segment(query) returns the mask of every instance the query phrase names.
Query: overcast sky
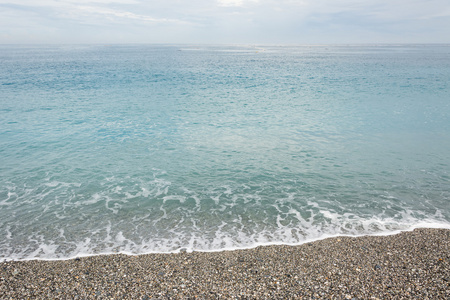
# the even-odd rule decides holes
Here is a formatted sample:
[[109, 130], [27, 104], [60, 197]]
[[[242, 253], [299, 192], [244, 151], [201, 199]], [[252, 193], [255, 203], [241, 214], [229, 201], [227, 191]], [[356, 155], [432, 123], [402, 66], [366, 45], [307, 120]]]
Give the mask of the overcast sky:
[[450, 0], [0, 0], [0, 44], [21, 43], [195, 43], [272, 44], [324, 44], [347, 43], [450, 43]]

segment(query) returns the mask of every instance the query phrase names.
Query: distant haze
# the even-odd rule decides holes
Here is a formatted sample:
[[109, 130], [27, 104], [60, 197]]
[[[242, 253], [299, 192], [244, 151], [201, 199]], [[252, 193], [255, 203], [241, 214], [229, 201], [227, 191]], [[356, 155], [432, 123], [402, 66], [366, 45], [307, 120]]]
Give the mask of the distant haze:
[[255, 0], [156, 0], [150, 1], [136, 0], [0, 0], [0, 44], [64, 43], [238, 43], [285, 44], [372, 43], [450, 43], [450, 0], [444, 0]]

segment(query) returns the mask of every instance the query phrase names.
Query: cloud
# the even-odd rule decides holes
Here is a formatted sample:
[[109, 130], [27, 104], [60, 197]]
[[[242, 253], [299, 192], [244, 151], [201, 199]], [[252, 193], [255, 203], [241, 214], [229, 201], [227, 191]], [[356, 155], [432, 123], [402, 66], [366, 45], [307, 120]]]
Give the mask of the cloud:
[[85, 17], [91, 19], [95, 18], [98, 23], [98, 17], [103, 17], [108, 19], [112, 22], [122, 22], [130, 20], [140, 21], [144, 23], [187, 23], [182, 21], [174, 19], [162, 18], [157, 18], [147, 15], [137, 14], [127, 11], [122, 11], [111, 9], [102, 8], [89, 6], [74, 6], [69, 15], [73, 17]]
[[100, 4], [104, 5], [115, 4], [137, 4], [141, 1], [137, 0], [13, 0], [15, 1], [7, 0], [0, 0], [0, 4], [12, 4], [26, 6], [53, 6], [51, 7], [59, 6], [63, 6], [69, 4]]
[[238, 7], [243, 5], [244, 1], [242, 0], [218, 0], [219, 7], [220, 6], [227, 7], [231, 7], [235, 6]]
[[259, 1], [257, 0], [218, 0], [218, 2], [219, 6], [226, 7], [242, 7], [246, 4], [251, 3], [256, 3]]
[[171, 0], [30, 0], [0, 0], [0, 44], [8, 41], [1, 36], [15, 36], [18, 41], [21, 34], [25, 43], [30, 35], [23, 32], [27, 29], [38, 39], [40, 35], [44, 40], [68, 38], [75, 32], [79, 39], [93, 40], [111, 38], [112, 43], [116, 32], [123, 32], [130, 42], [138, 42], [140, 37], [145, 42], [163, 42], [248, 43], [328, 43], [331, 38], [335, 42], [368, 42], [377, 36], [377, 42], [399, 40], [415, 42], [421, 41], [450, 42], [450, 2], [446, 0], [312, 0]]
[[17, 1], [13, 4], [3, 3], [7, 1], [0, 0], [0, 5], [7, 9], [21, 11], [25, 20], [27, 14], [35, 15], [38, 14], [40, 19], [60, 19], [61, 25], [64, 25], [67, 21], [78, 22], [81, 24], [103, 24], [105, 27], [112, 23], [131, 21], [141, 22], [141, 24], [156, 23], [174, 23], [185, 24], [186, 22], [172, 18], [158, 17], [150, 15], [137, 13], [129, 11], [124, 8], [120, 9], [114, 8], [117, 4], [131, 6], [140, 2], [133, 0], [98, 0], [94, 1], [84, 0], [75, 0], [55, 1], [51, 0], [35, 1], [21, 0]]

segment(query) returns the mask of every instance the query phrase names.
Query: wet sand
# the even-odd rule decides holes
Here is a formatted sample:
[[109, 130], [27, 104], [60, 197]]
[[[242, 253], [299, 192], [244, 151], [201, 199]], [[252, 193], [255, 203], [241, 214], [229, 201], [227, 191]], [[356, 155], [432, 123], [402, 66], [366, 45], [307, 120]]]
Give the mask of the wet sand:
[[85, 257], [62, 261], [10, 261], [0, 263], [0, 299], [211, 299], [406, 299], [450, 299], [450, 229], [417, 229], [413, 231], [390, 236], [342, 237], [332, 238], [296, 246], [265, 246], [252, 249], [216, 252], [200, 252], [169, 254], [154, 254], [130, 256], [120, 254]]

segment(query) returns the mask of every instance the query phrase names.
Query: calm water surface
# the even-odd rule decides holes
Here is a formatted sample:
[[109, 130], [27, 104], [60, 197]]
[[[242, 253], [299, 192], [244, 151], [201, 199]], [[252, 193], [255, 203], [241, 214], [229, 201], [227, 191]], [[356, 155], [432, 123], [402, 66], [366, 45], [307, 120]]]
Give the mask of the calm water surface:
[[295, 244], [335, 235], [387, 234], [422, 226], [450, 228], [450, 45], [426, 45], [257, 47], [253, 46], [120, 46], [0, 46], [0, 259], [60, 259], [89, 254], [124, 252], [129, 253], [168, 252], [185, 248], [191, 250], [233, 249], [273, 243]]

